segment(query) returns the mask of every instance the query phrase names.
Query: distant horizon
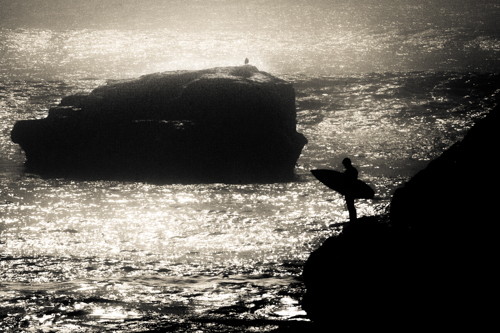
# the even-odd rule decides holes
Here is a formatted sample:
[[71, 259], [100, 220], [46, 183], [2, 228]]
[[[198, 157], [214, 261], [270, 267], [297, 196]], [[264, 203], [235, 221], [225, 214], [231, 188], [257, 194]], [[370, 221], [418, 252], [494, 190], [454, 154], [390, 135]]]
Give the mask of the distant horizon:
[[24, 1], [0, 0], [0, 43], [4, 57], [0, 62], [0, 73], [40, 78], [67, 75], [69, 67], [88, 76], [103, 79], [117, 79], [164, 71], [199, 69], [243, 64], [246, 57], [260, 70], [276, 74], [343, 75], [347, 74], [421, 71], [500, 72], [500, 4], [490, 0], [474, 1], [450, 1], [404, 0], [396, 4], [391, 1], [364, 0], [360, 1], [336, 0], [287, 1], [279, 0], [242, 2], [235, 0], [183, 1], [165, 2], [160, 0], [88, 1], [54, 1], [42, 0]]
[[[491, 23], [481, 10], [481, 6], [490, 6], [490, 11], [499, 10], [500, 4], [493, 0], [405, 0], [396, 2], [387, 0], [321, 0], [297, 1], [271, 0], [263, 1], [213, 0], [202, 1], [194, 0], [177, 1], [147, 0], [88, 0], [84, 1], [72, 0], [32, 0], [28, 1], [0, 0], [0, 28], [12, 29], [21, 28], [31, 28], [60, 30], [75, 29], [144, 29], [179, 28], [189, 30], [226, 28], [230, 26], [236, 30], [248, 28], [257, 29], [262, 26], [269, 26], [269, 22], [273, 21], [285, 28], [292, 28], [293, 24], [306, 25], [320, 33], [325, 24], [354, 25], [363, 24], [372, 20], [388, 19], [388, 22], [410, 23], [412, 16], [427, 16], [432, 24], [446, 24], [449, 12], [455, 15], [480, 15], [480, 24], [487, 25], [492, 23], [498, 26], [494, 15], [488, 15]], [[339, 14], [337, 22], [327, 22], [324, 13], [335, 12]], [[292, 13], [296, 17], [291, 21], [284, 17]], [[412, 10], [409, 17], [406, 12], [407, 7]], [[266, 7], [266, 13], [258, 9]]]

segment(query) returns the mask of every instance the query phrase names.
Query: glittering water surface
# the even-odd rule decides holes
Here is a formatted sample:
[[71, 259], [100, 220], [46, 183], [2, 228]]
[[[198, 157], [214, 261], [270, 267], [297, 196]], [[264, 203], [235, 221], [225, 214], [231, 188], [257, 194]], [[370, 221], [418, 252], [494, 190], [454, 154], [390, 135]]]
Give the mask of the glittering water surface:
[[[61, 330], [87, 327], [130, 330], [172, 325], [172, 330], [185, 331], [194, 330], [208, 320], [222, 327], [227, 319], [261, 320], [259, 331], [273, 330], [280, 326], [274, 320], [301, 318], [304, 314], [298, 303], [303, 289], [300, 279], [301, 265], [311, 252], [325, 239], [341, 230], [340, 224], [348, 218], [343, 198], [317, 182], [308, 172], [314, 168], [340, 168], [341, 158], [350, 155], [360, 171], [360, 177], [377, 190], [376, 199], [357, 201], [358, 215], [373, 215], [384, 212], [395, 188], [464, 135], [475, 119], [480, 118], [494, 105], [500, 76], [490, 74], [442, 74], [416, 72], [403, 74], [374, 74], [324, 77], [282, 76], [295, 84], [297, 95], [298, 129], [310, 139], [297, 165], [297, 180], [289, 183], [252, 184], [155, 184], [120, 181], [80, 181], [68, 179], [45, 179], [23, 171], [24, 154], [9, 139], [10, 128], [17, 119], [45, 118], [49, 106], [68, 93], [85, 90], [103, 82], [99, 80], [61, 81], [20, 81], [2, 82], [2, 146], [0, 182], [1, 301], [5, 327], [54, 326]], [[189, 324], [183, 324], [183, 318], [189, 318]]]
[[[26, 7], [19, 26], [4, 15], [0, 38], [0, 330], [82, 332], [109, 330], [138, 331], [161, 327], [180, 332], [272, 331], [288, 322], [299, 324], [305, 321], [299, 302], [304, 289], [300, 276], [303, 262], [326, 238], [339, 232], [348, 215], [342, 197], [317, 182], [308, 171], [317, 168], [341, 169], [341, 159], [350, 155], [362, 178], [376, 190], [375, 199], [356, 201], [359, 216], [384, 213], [396, 188], [459, 139], [494, 106], [500, 85], [498, 71], [500, 46], [496, 15], [500, 8], [492, 2], [480, 1], [465, 14], [458, 7], [425, 6], [410, 0], [392, 10], [365, 0], [365, 6], [354, 7], [346, 1], [314, 1], [300, 8], [296, 2], [266, 1], [249, 4], [244, 9], [229, 0], [209, 8], [199, 2], [184, 12], [180, 1], [166, 11], [158, 1], [151, 0], [140, 10], [134, 10], [133, 1], [107, 2], [96, 10], [91, 5], [56, 6], [37, 13]], [[158, 71], [201, 68], [240, 64], [247, 55], [251, 63], [294, 84], [299, 129], [309, 140], [296, 166], [297, 181], [287, 183], [251, 184], [160, 184], [123, 181], [87, 181], [67, 179], [44, 179], [23, 170], [24, 154], [10, 139], [11, 128], [17, 120], [46, 118], [48, 109], [66, 95], [91, 90], [110, 79], [125, 78]], [[20, 5], [8, 5], [6, 12], [19, 13]], [[33, 18], [57, 17], [42, 24]], [[134, 11], [128, 20], [115, 16]]]

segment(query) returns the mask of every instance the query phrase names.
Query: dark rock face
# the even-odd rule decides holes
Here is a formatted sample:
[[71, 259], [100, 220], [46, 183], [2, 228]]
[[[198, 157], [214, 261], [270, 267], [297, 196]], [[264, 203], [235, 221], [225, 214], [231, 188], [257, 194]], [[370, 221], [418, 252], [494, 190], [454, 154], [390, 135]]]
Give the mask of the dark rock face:
[[366, 217], [345, 229], [339, 236], [330, 238], [317, 250], [313, 252], [305, 264], [303, 275], [307, 290], [303, 300], [303, 307], [313, 321], [325, 329], [341, 329], [359, 330], [379, 328], [392, 331], [411, 331], [415, 329], [482, 331], [497, 318], [491, 307], [491, 296], [497, 285], [494, 271], [498, 256], [495, 213], [499, 180], [492, 175], [495, 157], [493, 153], [498, 141], [494, 132], [499, 125], [500, 108], [497, 108], [473, 127], [462, 141], [457, 143], [417, 174], [403, 187], [396, 192], [392, 201], [390, 216], [381, 217]]
[[182, 182], [214, 181], [221, 182], [284, 181], [294, 178], [295, 164], [307, 139], [296, 131], [295, 93], [292, 85], [248, 65], [239, 67], [216, 68], [198, 71], [183, 71], [159, 73], [143, 76], [137, 79], [115, 81], [97, 88], [88, 95], [74, 95], [63, 98], [59, 106], [50, 110], [47, 119], [22, 121], [16, 123], [12, 131], [12, 140], [20, 145], [26, 153], [27, 166], [43, 174], [92, 178], [116, 178], [138, 180], [156, 180]]
[[455, 144], [416, 175], [400, 189], [395, 192], [391, 205], [391, 224], [406, 226], [424, 232], [430, 229], [435, 233], [442, 233], [447, 234], [452, 232], [458, 236], [462, 233], [469, 234], [478, 228], [469, 228], [475, 224], [480, 227], [481, 232], [492, 222], [488, 222], [496, 213], [496, 206], [499, 194], [500, 177], [495, 176], [494, 166], [498, 164], [497, 154], [494, 153], [499, 141], [496, 131], [500, 123], [500, 108], [496, 108], [484, 119], [478, 122], [467, 134], [462, 141]]
[[[310, 319], [324, 331], [366, 331], [378, 328], [391, 331], [397, 328], [400, 322], [411, 322], [419, 318], [413, 311], [414, 306], [426, 298], [423, 293], [425, 286], [414, 281], [421, 280], [425, 284], [425, 277], [416, 253], [411, 246], [418, 243], [408, 234], [397, 235], [388, 225], [380, 222], [375, 217], [363, 217], [357, 221], [357, 225], [348, 227], [338, 236], [327, 239], [322, 246], [311, 254], [304, 267], [303, 276], [307, 291], [302, 300], [302, 306]], [[406, 326], [402, 325], [400, 331], [406, 331]]]

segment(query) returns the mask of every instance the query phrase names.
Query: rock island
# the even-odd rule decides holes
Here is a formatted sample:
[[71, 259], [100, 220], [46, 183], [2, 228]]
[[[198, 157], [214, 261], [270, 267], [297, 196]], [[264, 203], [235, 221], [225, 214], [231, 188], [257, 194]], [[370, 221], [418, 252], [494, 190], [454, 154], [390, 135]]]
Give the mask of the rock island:
[[46, 119], [18, 121], [12, 130], [11, 137], [26, 152], [26, 165], [30, 170], [44, 175], [96, 179], [156, 180], [174, 182], [224, 182], [287, 181], [293, 179], [295, 164], [307, 139], [296, 131], [295, 91], [291, 84], [249, 65], [244, 66], [215, 68], [196, 71], [178, 71], [150, 74], [134, 79], [111, 81], [87, 94], [80, 94], [64, 97], [58, 106], [51, 108]]

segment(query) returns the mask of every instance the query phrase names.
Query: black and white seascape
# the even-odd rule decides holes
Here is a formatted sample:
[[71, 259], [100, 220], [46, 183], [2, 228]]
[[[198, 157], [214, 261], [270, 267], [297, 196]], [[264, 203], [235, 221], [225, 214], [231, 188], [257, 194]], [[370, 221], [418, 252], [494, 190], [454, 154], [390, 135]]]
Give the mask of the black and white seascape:
[[[357, 216], [385, 216], [395, 190], [463, 137], [471, 127], [496, 107], [500, 88], [500, 4], [493, 0], [392, 0], [237, 1], [233, 0], [184, 1], [136, 0], [114, 1], [0, 1], [0, 329], [9, 332], [133, 332], [156, 331], [189, 332], [290, 332], [311, 329], [312, 323], [300, 304], [305, 291], [301, 270], [306, 260], [328, 237], [339, 234], [349, 217], [344, 197], [321, 184], [309, 171], [313, 169], [343, 169], [342, 160], [348, 156], [359, 172], [359, 178], [375, 189], [375, 198], [356, 200]], [[109, 82], [158, 72], [244, 66], [248, 57], [248, 64], [294, 86], [298, 129], [307, 139], [290, 181], [241, 182], [161, 182], [126, 179], [81, 179], [70, 177], [47, 177], [25, 168], [25, 152], [11, 140], [11, 130], [17, 121], [46, 118], [50, 108], [59, 104], [64, 96], [89, 92]]]

